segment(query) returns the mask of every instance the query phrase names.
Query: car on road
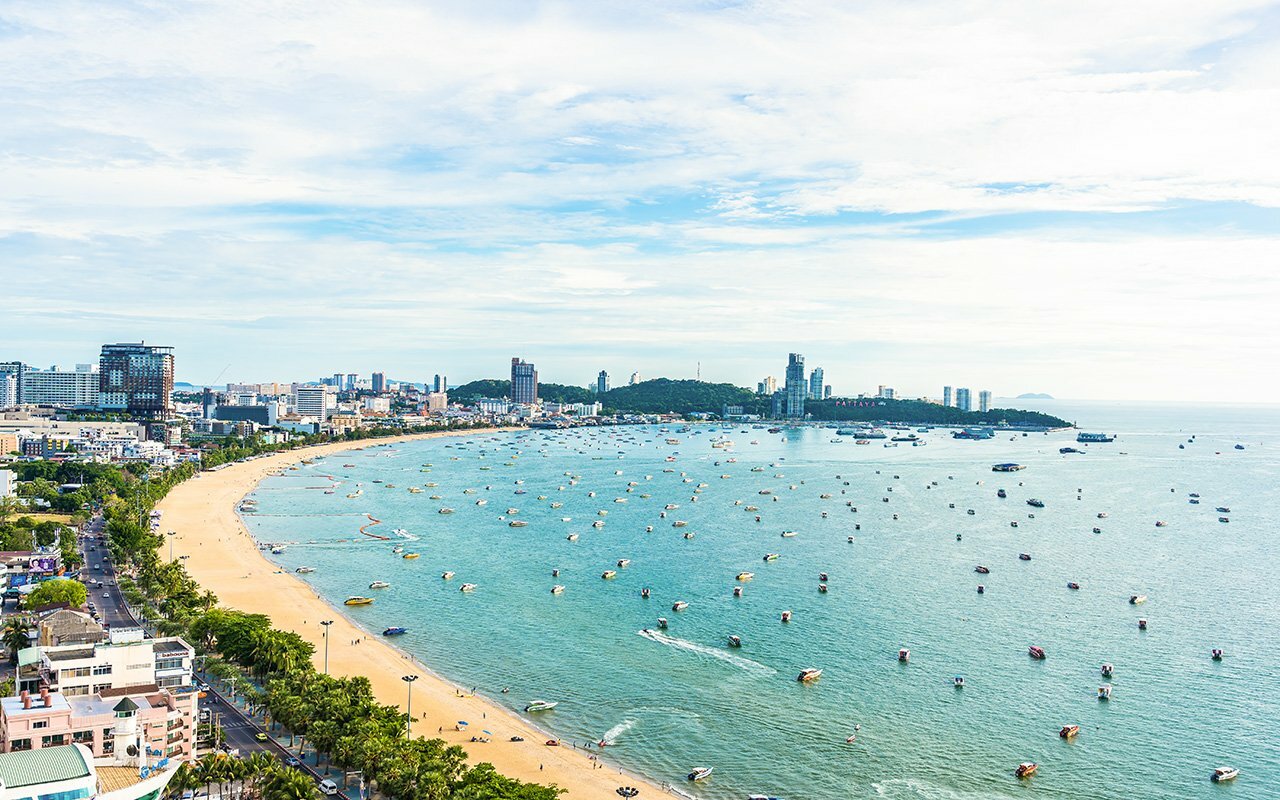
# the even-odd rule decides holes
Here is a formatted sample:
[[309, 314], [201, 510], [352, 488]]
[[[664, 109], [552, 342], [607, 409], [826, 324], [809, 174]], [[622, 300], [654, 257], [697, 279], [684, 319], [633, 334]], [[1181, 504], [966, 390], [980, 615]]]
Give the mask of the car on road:
[[259, 732], [254, 735], [254, 739], [259, 742], [266, 742], [269, 740], [269, 736], [264, 732]]
[[290, 757], [285, 758], [283, 762], [286, 767], [293, 768], [301, 768], [301, 763], [299, 759], [295, 757], [290, 756]]
[[110, 599], [110, 593], [108, 592], [103, 592], [101, 596], [106, 599]]
[[324, 779], [319, 782], [317, 786], [321, 793], [328, 796], [334, 796], [338, 794], [338, 787], [332, 780]]

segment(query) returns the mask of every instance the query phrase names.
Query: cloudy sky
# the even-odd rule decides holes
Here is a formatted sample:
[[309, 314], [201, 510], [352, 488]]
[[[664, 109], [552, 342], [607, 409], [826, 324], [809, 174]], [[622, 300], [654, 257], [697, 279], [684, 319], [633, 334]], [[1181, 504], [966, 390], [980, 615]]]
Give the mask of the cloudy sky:
[[0, 355], [43, 366], [93, 360], [100, 342], [146, 340], [178, 347], [179, 381], [284, 380], [380, 369], [399, 379], [499, 377], [513, 354], [535, 361], [544, 380], [585, 384], [596, 372], [693, 377], [749, 384], [784, 370], [787, 351], [801, 351], [842, 394], [893, 384], [902, 394], [938, 394], [943, 383], [1068, 397], [1274, 400], [1280, 382], [1280, 5], [1246, 0], [1092, 2], [575, 2], [0, 2]]

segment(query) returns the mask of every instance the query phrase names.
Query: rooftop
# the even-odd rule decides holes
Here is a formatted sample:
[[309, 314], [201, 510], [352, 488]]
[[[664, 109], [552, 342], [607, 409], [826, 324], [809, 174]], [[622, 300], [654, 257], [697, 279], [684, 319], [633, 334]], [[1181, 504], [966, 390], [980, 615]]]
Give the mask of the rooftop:
[[93, 772], [81, 749], [73, 744], [0, 754], [0, 778], [6, 789], [11, 789], [87, 777]]
[[193, 649], [183, 641], [175, 639], [169, 640], [154, 640], [154, 652], [159, 653], [173, 653], [180, 652], [184, 653], [189, 652]]
[[12, 717], [18, 715], [40, 713], [46, 713], [54, 711], [64, 711], [70, 708], [67, 698], [57, 692], [53, 692], [48, 695], [51, 699], [51, 706], [45, 707], [43, 700], [39, 694], [31, 694], [31, 708], [27, 709], [23, 707], [22, 697], [7, 697], [0, 699], [0, 707], [6, 717]]
[[93, 658], [95, 652], [94, 647], [90, 646], [86, 648], [80, 648], [73, 650], [57, 650], [49, 648], [44, 648], [43, 652], [50, 661], [61, 661]]

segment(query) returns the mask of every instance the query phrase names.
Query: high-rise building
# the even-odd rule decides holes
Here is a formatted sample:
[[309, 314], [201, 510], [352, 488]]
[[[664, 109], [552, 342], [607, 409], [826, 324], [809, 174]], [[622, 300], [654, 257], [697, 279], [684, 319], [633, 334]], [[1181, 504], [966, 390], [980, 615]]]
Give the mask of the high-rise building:
[[771, 396], [778, 391], [778, 383], [776, 377], [769, 375], [758, 383], [758, 394]]
[[436, 393], [446, 393], [448, 389], [447, 375], [434, 374], [433, 387], [432, 391]]
[[877, 397], [881, 399], [896, 399], [896, 392], [894, 388], [883, 385], [878, 385]]
[[327, 387], [322, 385], [301, 385], [295, 388], [294, 397], [294, 411], [301, 416], [308, 416], [323, 420], [327, 418]]
[[831, 385], [827, 384], [823, 386], [823, 399], [830, 399], [833, 395], [833, 390]]
[[519, 358], [512, 358], [511, 365], [511, 399], [513, 403], [530, 405], [538, 403], [538, 381], [537, 372], [534, 364], [526, 362]]
[[629, 385], [636, 385], [642, 382], [641, 374], [637, 371], [631, 374], [629, 381]]
[[989, 411], [991, 406], [992, 393], [988, 390], [981, 390], [979, 393], [979, 410], [981, 413], [985, 413]]
[[99, 401], [102, 408], [150, 418], [168, 418], [172, 412], [172, 396], [174, 381], [174, 356], [172, 347], [149, 346], [144, 343], [103, 344], [101, 349], [99, 366], [100, 394]]
[[385, 374], [381, 372], [373, 372], [371, 378], [371, 385], [372, 391], [376, 394], [383, 394], [386, 390], [386, 383]]
[[952, 406], [952, 386], [943, 386], [943, 399], [942, 404], [948, 407]]
[[961, 387], [955, 390], [956, 406], [959, 410], [967, 412], [972, 410], [970, 393], [970, 389]]
[[357, 389], [358, 381], [358, 375], [355, 373], [350, 373], [345, 376], [345, 380], [342, 386], [348, 391], [354, 391]]
[[804, 403], [806, 398], [807, 390], [803, 355], [796, 353], [790, 353], [788, 362], [785, 387], [786, 395], [786, 416], [798, 418], [804, 416]]
[[809, 399], [818, 400], [822, 400], [822, 393], [824, 382], [824, 370], [820, 367], [815, 367], [810, 374], [808, 395]]
[[598, 394], [602, 394], [607, 393], [610, 389], [609, 376], [606, 370], [601, 370], [597, 376], [595, 389]]
[[99, 366], [95, 364], [77, 364], [75, 370], [61, 370], [55, 365], [46, 370], [27, 370], [23, 376], [19, 402], [27, 404], [52, 406], [62, 408], [83, 409], [98, 408], [100, 400], [100, 387]]
[[[0, 362], [0, 407], [7, 405], [15, 405], [20, 402], [23, 377], [30, 368], [22, 362], [13, 361], [11, 362]], [[11, 402], [4, 402], [9, 396], [9, 392], [13, 392]]]

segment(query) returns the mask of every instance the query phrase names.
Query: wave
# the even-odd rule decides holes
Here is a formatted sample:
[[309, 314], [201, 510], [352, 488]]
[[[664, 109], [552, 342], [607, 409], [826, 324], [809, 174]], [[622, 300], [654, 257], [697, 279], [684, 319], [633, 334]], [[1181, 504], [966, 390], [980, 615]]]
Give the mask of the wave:
[[775, 669], [743, 657], [714, 648], [666, 635], [658, 631], [650, 629], [643, 629], [636, 634], [652, 641], [674, 648], [710, 657], [735, 666], [748, 672], [761, 675], [773, 675], [778, 673]]
[[619, 736], [633, 728], [636, 723], [635, 719], [625, 719], [624, 721], [612, 727], [601, 737], [601, 741], [608, 745], [614, 744]]
[[911, 778], [900, 778], [874, 782], [871, 785], [877, 797], [908, 800], [989, 800], [994, 797], [1007, 797], [1007, 794], [994, 795], [988, 790], [977, 792], [967, 792], [926, 782], [922, 780]]

